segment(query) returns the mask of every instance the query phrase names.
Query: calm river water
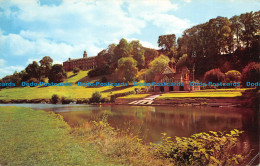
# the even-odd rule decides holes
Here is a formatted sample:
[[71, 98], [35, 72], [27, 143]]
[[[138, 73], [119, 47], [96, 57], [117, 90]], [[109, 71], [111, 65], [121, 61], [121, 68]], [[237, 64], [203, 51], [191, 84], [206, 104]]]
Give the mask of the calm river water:
[[188, 137], [195, 133], [213, 131], [229, 131], [233, 129], [237, 129], [245, 131], [239, 139], [238, 151], [253, 149], [252, 157], [259, 152], [259, 128], [260, 124], [259, 115], [251, 109], [244, 108], [210, 107], [179, 107], [157, 106], [125, 106], [121, 105], [109, 106], [85, 105], [63, 105], [41, 104], [0, 104], [0, 106], [6, 106], [10, 105], [15, 106], [30, 107], [34, 109], [38, 109], [48, 111], [53, 111], [63, 116], [65, 121], [72, 127], [83, 125], [85, 121], [91, 121], [100, 119], [103, 114], [107, 114], [110, 125], [116, 128], [123, 129], [128, 129], [133, 132], [141, 138], [147, 143], [151, 142], [158, 143], [164, 131], [169, 136], [173, 138], [176, 136], [183, 137]]

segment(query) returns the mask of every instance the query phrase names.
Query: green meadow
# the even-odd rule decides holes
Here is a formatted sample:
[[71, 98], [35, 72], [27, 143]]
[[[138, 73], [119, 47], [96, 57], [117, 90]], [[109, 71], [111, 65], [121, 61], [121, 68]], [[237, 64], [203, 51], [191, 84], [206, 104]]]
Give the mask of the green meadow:
[[60, 86], [38, 87], [40, 86], [34, 87], [26, 87], [6, 88], [1, 90], [0, 93], [0, 99], [6, 100], [19, 99], [25, 99], [29, 100], [34, 99], [50, 99], [53, 94], [56, 94], [61, 97], [65, 97], [71, 99], [90, 98], [92, 94], [93, 93], [97, 91], [101, 92], [102, 93], [102, 97], [108, 97], [113, 94], [122, 93], [130, 91], [132, 91], [136, 88], [132, 86], [122, 87], [121, 89], [120, 87], [114, 88], [112, 86], [94, 87], [96, 86], [90, 87], [78, 86], [77, 83], [78, 81], [87, 82], [92, 82], [99, 81], [102, 77], [89, 78], [87, 75], [88, 71], [80, 71], [79, 73], [75, 75], [71, 72], [67, 73], [68, 77], [69, 78], [63, 82], [68, 82], [72, 84], [72, 86]]

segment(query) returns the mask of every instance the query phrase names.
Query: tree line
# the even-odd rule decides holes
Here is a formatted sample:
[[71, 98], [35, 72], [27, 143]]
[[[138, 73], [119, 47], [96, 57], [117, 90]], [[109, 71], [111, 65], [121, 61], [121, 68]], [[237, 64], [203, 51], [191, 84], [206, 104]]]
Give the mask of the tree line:
[[[108, 48], [104, 49], [98, 53], [96, 59], [97, 63], [97, 67], [88, 73], [89, 77], [104, 75], [113, 74], [117, 81], [123, 81], [130, 82], [143, 79], [148, 81], [152, 81], [155, 75], [161, 71], [167, 65], [175, 63], [177, 68], [186, 67], [195, 73], [195, 79], [204, 80], [208, 80], [208, 75], [215, 75], [215, 77], [223, 77], [223, 73], [228, 73], [229, 80], [237, 80], [237, 78], [229, 78], [236, 76], [247, 75], [244, 71], [249, 71], [254, 70], [252, 76], [259, 74], [260, 38], [260, 11], [257, 12], [251, 12], [235, 16], [229, 19], [225, 17], [219, 17], [211, 19], [208, 22], [194, 26], [184, 31], [181, 37], [177, 39], [175, 34], [162, 35], [158, 37], [158, 44], [159, 50], [144, 47], [138, 40], [128, 41], [124, 38], [117, 44], [110, 44]], [[17, 86], [22, 81], [42, 81], [42, 79], [48, 77], [50, 82], [61, 82], [67, 77], [61, 65], [56, 64], [52, 66], [52, 59], [47, 56], [40, 61], [40, 65], [35, 61], [27, 66], [26, 69], [20, 72], [15, 72], [13, 75], [4, 77], [1, 82], [15, 82]], [[76, 74], [78, 71], [74, 71]]]
[[45, 82], [45, 79], [48, 78], [48, 82], [52, 82], [57, 83], [64, 81], [67, 76], [61, 64], [51, 64], [53, 63], [53, 59], [48, 56], [44, 56], [40, 61], [39, 60], [40, 66], [37, 61], [34, 61], [30, 64], [23, 70], [20, 72], [15, 72], [13, 73], [15, 74], [6, 76], [0, 80], [1, 83], [7, 83], [11, 82], [15, 83], [16, 86], [21, 86], [22, 81], [23, 82], [29, 82], [27, 83], [33, 82], [37, 83], [41, 82]]
[[156, 73], [160, 72], [163, 67], [169, 63], [176, 63], [178, 69], [179, 68], [185, 66], [189, 69], [194, 70], [195, 78], [202, 80], [207, 71], [214, 69], [226, 74], [229, 70], [229, 76], [242, 71], [250, 62], [259, 62], [260, 51], [260, 11], [256, 12], [251, 12], [235, 16], [229, 19], [225, 17], [219, 17], [211, 19], [208, 22], [194, 26], [184, 31], [181, 37], [177, 39], [175, 34], [163, 35], [158, 37], [158, 46], [162, 49], [158, 50], [143, 47], [138, 40], [128, 42], [126, 39], [121, 39], [117, 45], [112, 44], [107, 48], [98, 53], [97, 58], [98, 64], [97, 68], [89, 72], [90, 77], [107, 74], [116, 73], [117, 80], [126, 81], [130, 82], [137, 79], [137, 73], [142, 71], [142, 69], [147, 69], [144, 74], [148, 79], [152, 80]]

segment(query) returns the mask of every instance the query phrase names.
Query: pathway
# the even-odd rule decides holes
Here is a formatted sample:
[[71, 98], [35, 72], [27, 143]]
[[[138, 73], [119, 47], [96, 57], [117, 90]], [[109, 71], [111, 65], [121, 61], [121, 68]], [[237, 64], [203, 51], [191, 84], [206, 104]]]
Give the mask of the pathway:
[[160, 96], [161, 95], [154, 95], [150, 96], [140, 100], [136, 100], [129, 103], [127, 104], [134, 105], [147, 105], [152, 104], [154, 99]]

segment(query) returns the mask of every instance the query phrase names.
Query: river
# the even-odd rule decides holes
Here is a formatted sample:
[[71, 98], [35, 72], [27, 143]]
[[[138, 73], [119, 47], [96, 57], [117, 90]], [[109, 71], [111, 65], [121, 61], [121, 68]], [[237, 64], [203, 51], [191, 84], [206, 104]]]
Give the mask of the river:
[[115, 105], [110, 106], [88, 105], [63, 105], [41, 104], [0, 104], [0, 106], [9, 106], [30, 107], [37, 110], [53, 111], [63, 116], [65, 121], [72, 127], [84, 125], [82, 124], [87, 121], [99, 120], [104, 114], [107, 115], [108, 122], [113, 127], [118, 128], [123, 130], [127, 129], [140, 137], [146, 143], [152, 142], [159, 143], [162, 135], [161, 133], [167, 133], [167, 135], [173, 138], [176, 136], [183, 137], [188, 137], [195, 133], [214, 131], [226, 131], [228, 132], [234, 128], [245, 132], [240, 136], [237, 151], [248, 150], [253, 150], [251, 158], [259, 152], [259, 127], [260, 125], [259, 116], [254, 110], [246, 108], [216, 107], [209, 107], [205, 106], [201, 107], [180, 107], [158, 106], [137, 106]]

